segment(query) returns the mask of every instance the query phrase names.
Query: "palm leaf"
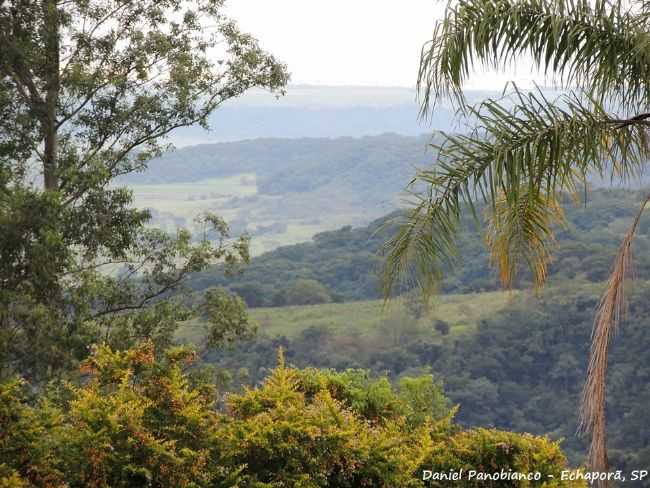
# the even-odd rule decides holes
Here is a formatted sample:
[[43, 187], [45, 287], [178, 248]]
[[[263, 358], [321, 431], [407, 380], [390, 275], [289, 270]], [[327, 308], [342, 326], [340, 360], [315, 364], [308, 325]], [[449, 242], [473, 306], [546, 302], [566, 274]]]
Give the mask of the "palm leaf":
[[551, 258], [550, 246], [554, 241], [553, 229], [556, 224], [565, 223], [563, 208], [553, 196], [543, 196], [537, 193], [531, 193], [524, 187], [518, 194], [518, 201], [512, 204], [504, 195], [497, 200], [495, 210], [488, 218], [487, 244], [491, 251], [491, 264], [498, 268], [501, 281], [504, 287], [511, 288], [522, 262], [526, 263], [532, 272], [536, 286], [540, 287], [545, 283], [547, 275], [547, 266]]
[[650, 38], [647, 27], [647, 17], [630, 8], [625, 9], [622, 1], [597, 0], [593, 2], [585, 0], [461, 0], [448, 4], [445, 18], [435, 26], [432, 40], [423, 47], [417, 87], [422, 97], [422, 111], [424, 115], [441, 95], [452, 95], [462, 104], [464, 100], [461, 89], [475, 65], [496, 69], [516, 63], [527, 55], [531, 56], [536, 66], [545, 73], [554, 75], [563, 87], [577, 87], [590, 93], [595, 99], [619, 103], [625, 109], [636, 110], [640, 103], [650, 99], [650, 85], [646, 82], [650, 77]]
[[632, 225], [626, 234], [617, 254], [607, 287], [601, 298], [594, 323], [587, 378], [583, 391], [580, 414], [580, 429], [593, 435], [589, 453], [589, 465], [596, 471], [607, 471], [608, 463], [606, 447], [606, 417], [605, 413], [606, 401], [606, 375], [610, 342], [617, 330], [626, 310], [626, 301], [625, 286], [630, 274], [632, 254], [632, 243], [641, 217], [650, 199], [650, 194], [643, 202]]
[[[502, 223], [506, 211], [520, 219], [518, 226], [492, 228], [495, 246], [509, 241], [508, 249], [514, 250], [515, 237], [502, 232], [527, 229], [527, 238], [517, 240], [517, 253], [509, 258], [508, 269], [518, 268], [517, 257], [524, 257], [536, 277], [540, 278], [548, 260], [547, 244], [552, 236], [551, 223], [558, 220], [540, 209], [541, 202], [557, 202], [562, 192], [575, 193], [591, 173], [621, 181], [633, 179], [641, 172], [647, 155], [645, 125], [625, 124], [611, 116], [595, 100], [583, 97], [565, 96], [550, 102], [538, 91], [527, 93], [514, 89], [514, 107], [502, 101], [488, 100], [477, 107], [469, 107], [468, 111], [479, 123], [473, 133], [468, 135], [443, 134], [443, 142], [432, 146], [437, 153], [434, 169], [419, 171], [414, 180], [414, 187], [424, 184], [427, 189], [424, 194], [416, 194], [416, 203], [402, 219], [400, 230], [386, 245], [386, 260], [384, 270], [384, 291], [386, 299], [399, 281], [414, 281], [426, 292], [435, 288], [435, 283], [440, 277], [444, 262], [449, 262], [455, 253], [455, 237], [464, 204], [474, 213], [477, 203], [486, 203], [493, 223]], [[529, 205], [523, 213], [522, 204]]]

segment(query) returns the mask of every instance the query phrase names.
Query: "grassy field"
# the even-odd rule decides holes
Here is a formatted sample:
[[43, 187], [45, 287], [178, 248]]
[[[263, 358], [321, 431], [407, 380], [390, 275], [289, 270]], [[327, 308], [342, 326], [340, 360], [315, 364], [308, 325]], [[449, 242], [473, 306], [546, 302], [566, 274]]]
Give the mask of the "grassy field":
[[[197, 232], [202, 231], [195, 226], [194, 219], [207, 210], [224, 218], [231, 226], [234, 234], [248, 233], [253, 236], [251, 250], [253, 255], [258, 255], [282, 246], [308, 241], [317, 233], [340, 228], [346, 225], [363, 225], [377, 216], [344, 199], [332, 202], [330, 198], [324, 199], [310, 193], [297, 193], [285, 195], [268, 195], [259, 193], [255, 173], [243, 173], [228, 177], [209, 179], [188, 183], [152, 184], [133, 184], [128, 186], [134, 193], [134, 205], [139, 208], [147, 208], [153, 211], [152, 225], [171, 233], [182, 227]], [[268, 231], [263, 229], [274, 225], [279, 227]]]
[[[406, 324], [406, 311], [401, 300], [394, 300], [385, 307], [381, 300], [335, 303], [316, 305], [250, 309], [250, 315], [259, 327], [260, 332], [270, 336], [279, 336], [294, 337], [309, 327], [318, 326], [328, 327], [337, 334], [343, 333], [362, 337], [377, 334], [399, 333], [400, 325]], [[422, 334], [435, 334], [432, 325], [436, 320], [446, 321], [451, 327], [450, 335], [455, 335], [472, 332], [480, 320], [503, 309], [507, 304], [521, 296], [523, 292], [491, 292], [476, 294], [454, 294], [439, 296], [432, 299], [429, 310], [414, 324]], [[180, 340], [200, 344], [203, 333], [203, 325], [193, 320], [185, 324], [181, 329], [178, 336]]]
[[[312, 326], [326, 326], [337, 332], [343, 332], [354, 328], [363, 335], [375, 331], [382, 321], [397, 319], [406, 315], [402, 300], [396, 300], [385, 306], [382, 300], [327, 304], [308, 306], [297, 306], [274, 308], [259, 308], [251, 310], [251, 315], [258, 323], [261, 331], [271, 336], [280, 335], [291, 337]], [[521, 292], [490, 292], [477, 294], [445, 295], [433, 298], [428, 311], [418, 322], [418, 326], [430, 328], [433, 321], [442, 320], [449, 323], [452, 333], [460, 333], [471, 330], [483, 316], [491, 315], [506, 306], [509, 301], [515, 298]]]
[[216, 179], [209, 179], [197, 182], [189, 183], [160, 184], [132, 185], [128, 186], [133, 190], [136, 207], [152, 207], [163, 212], [170, 212], [184, 217], [193, 218], [197, 212], [210, 206], [222, 206], [224, 202], [234, 197], [245, 197], [257, 194], [255, 174], [250, 173]]

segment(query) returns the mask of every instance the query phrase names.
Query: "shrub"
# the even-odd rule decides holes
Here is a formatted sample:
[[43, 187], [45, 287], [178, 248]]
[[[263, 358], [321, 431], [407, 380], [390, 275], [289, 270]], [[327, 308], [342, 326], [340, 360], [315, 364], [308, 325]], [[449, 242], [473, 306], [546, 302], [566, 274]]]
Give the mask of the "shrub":
[[[30, 407], [23, 383], [14, 379], [0, 385], [0, 488], [47, 487], [226, 487], [257, 488], [270, 487], [423, 487], [422, 469], [465, 469], [536, 471], [556, 475], [567, 463], [558, 445], [544, 438], [483, 429], [463, 431], [452, 421], [455, 409], [450, 409], [439, 385], [429, 376], [403, 379], [396, 390], [386, 378], [371, 379], [364, 371], [300, 370], [286, 366], [283, 358], [260, 387], [227, 396], [225, 412], [216, 410], [216, 390], [190, 368], [195, 354], [184, 348], [173, 348], [157, 357], [150, 342], [124, 352], [115, 352], [106, 346], [98, 347], [81, 368], [86, 379], [80, 386], [69, 386], [44, 396]], [[462, 483], [455, 486], [495, 486], [490, 483]], [[573, 486], [557, 481], [543, 486]]]
[[439, 333], [442, 335], [448, 335], [450, 331], [451, 327], [450, 327], [449, 323], [446, 322], [442, 320], [436, 320], [434, 324], [434, 329]]
[[317, 304], [328, 303], [332, 301], [330, 294], [326, 287], [316, 280], [304, 279], [294, 281], [296, 282], [286, 289], [284, 294], [285, 298], [285, 303], [288, 305], [313, 305]]

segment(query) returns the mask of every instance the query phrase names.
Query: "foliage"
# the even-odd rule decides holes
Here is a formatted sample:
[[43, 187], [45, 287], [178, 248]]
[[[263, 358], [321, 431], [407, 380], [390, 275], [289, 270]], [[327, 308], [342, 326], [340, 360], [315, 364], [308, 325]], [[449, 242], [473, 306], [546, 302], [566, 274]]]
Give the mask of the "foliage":
[[287, 288], [284, 293], [284, 302], [288, 305], [311, 305], [330, 302], [331, 298], [327, 289], [322, 284], [315, 280], [302, 280], [298, 279]]
[[183, 229], [174, 236], [146, 227], [150, 212], [133, 208], [131, 191], [112, 185], [116, 177], [146, 168], [146, 163], [166, 149], [165, 138], [175, 128], [196, 124], [206, 125], [208, 116], [225, 101], [257, 86], [280, 92], [288, 78], [285, 67], [260, 48], [257, 41], [224, 16], [222, 0], [114, 2], [105, 0], [77, 1], [4, 1], [0, 7], [0, 114], [0, 377], [19, 372], [38, 382], [65, 374], [86, 356], [88, 345], [102, 339], [125, 348], [146, 337], [168, 345], [175, 325], [191, 311], [181, 299], [164, 304], [172, 292], [178, 292], [187, 275], [221, 260], [231, 267], [248, 260], [248, 239], [232, 239], [224, 221], [210, 214], [199, 217], [200, 225], [213, 235], [216, 245], [205, 238], [197, 242]]
[[[190, 286], [198, 291], [214, 286], [223, 286], [238, 294], [252, 307], [284, 306], [284, 290], [295, 280], [314, 279], [326, 286], [335, 302], [381, 298], [380, 277], [381, 251], [383, 244], [395, 227], [385, 225], [395, 215], [391, 214], [364, 227], [348, 228], [317, 234], [313, 242], [281, 247], [273, 251], [254, 257], [244, 273], [229, 278], [217, 267], [190, 277]], [[552, 283], [574, 278], [591, 282], [602, 282], [606, 280], [620, 240], [619, 233], [632, 221], [645, 194], [641, 190], [597, 189], [590, 193], [587, 201], [577, 205], [570, 205], [564, 213], [565, 225], [556, 231], [553, 260], [547, 265], [547, 278]], [[452, 268], [447, 268], [438, 289], [443, 293], [466, 293], [496, 290], [500, 289], [499, 280], [489, 268], [490, 256], [481, 243], [482, 237], [470, 218], [464, 218], [458, 240], [459, 257]], [[643, 218], [636, 239], [635, 266], [640, 274], [650, 269], [650, 262], [645, 251], [648, 247], [648, 220]], [[529, 287], [534, 283], [534, 275], [522, 271], [511, 287], [518, 289]], [[411, 297], [415, 306], [425, 305], [417, 291], [405, 287], [398, 290]]]
[[[284, 364], [283, 358], [260, 387], [227, 396], [225, 412], [215, 411], [215, 389], [193, 375], [190, 365], [196, 356], [190, 351], [179, 347], [158, 355], [149, 341], [121, 353], [104, 346], [98, 347], [82, 367], [88, 381], [80, 386], [69, 385], [52, 391], [35, 406], [29, 406], [23, 395], [23, 385], [14, 380], [0, 384], [0, 451], [3, 455], [0, 476], [2, 486], [120, 487], [131, 486], [236, 486], [245, 487], [280, 486], [293, 487], [424, 486], [420, 474], [423, 469], [468, 466], [489, 466], [506, 469], [528, 469], [555, 473], [567, 464], [557, 445], [545, 439], [493, 431], [463, 431], [456, 427], [439, 387], [427, 376], [403, 382], [398, 393], [383, 379], [371, 380], [360, 371], [339, 372], [295, 369]], [[421, 390], [426, 382], [432, 386]]]
[[[4, 261], [3, 286], [0, 290], [2, 331], [0, 335], [0, 375], [10, 375], [17, 370], [37, 382], [72, 369], [87, 355], [89, 344], [103, 340], [117, 347], [126, 348], [148, 337], [161, 346], [171, 345], [177, 324], [195, 313], [198, 306], [212, 306], [212, 318], [217, 314], [214, 305], [205, 305], [206, 299], [195, 305], [180, 293], [186, 276], [216, 261], [224, 261], [231, 270], [248, 259], [246, 238], [228, 244], [228, 227], [215, 227], [223, 242], [216, 245], [206, 239], [192, 244], [189, 232], [181, 231], [174, 237], [157, 230], [137, 226], [124, 229], [126, 239], [136, 241], [119, 248], [119, 258], [77, 259], [78, 245], [64, 239], [76, 235], [79, 229], [79, 221], [70, 222], [65, 229], [44, 211], [47, 221], [42, 228], [35, 228], [36, 238], [14, 233], [20, 229], [12, 215], [16, 207], [9, 206], [0, 223], [14, 230], [6, 234], [1, 232], [2, 250], [10, 260]], [[210, 322], [215, 332], [223, 329], [222, 322], [232, 320], [236, 312], [239, 331], [249, 327], [245, 311], [231, 307], [222, 309], [222, 317]], [[29, 217], [24, 222], [31, 228], [39, 225], [39, 220]], [[32, 197], [52, 201], [47, 192]], [[46, 205], [48, 210], [58, 207], [58, 203]], [[50, 227], [54, 234], [42, 235]]]
[[[540, 459], [542, 468], [557, 475], [560, 467], [566, 462], [557, 445], [542, 439], [495, 432], [461, 433], [452, 423], [446, 407], [434, 414], [438, 420], [431, 418], [432, 404], [412, 393], [427, 395], [427, 389], [418, 389], [426, 382], [432, 385], [430, 376], [402, 382], [400, 392], [397, 396], [385, 379], [370, 381], [362, 372], [301, 371], [286, 367], [281, 363], [264, 381], [261, 388], [230, 396], [230, 406], [237, 421], [232, 425], [232, 433], [243, 448], [239, 451], [234, 463], [245, 463], [247, 467], [242, 473], [249, 483], [262, 482], [262, 486], [425, 486], [420, 479], [423, 468], [441, 470], [475, 465], [488, 466], [489, 452], [511, 446], [509, 459], [502, 458], [491, 465], [506, 469], [531, 469], [526, 460]], [[463, 461], [454, 456], [461, 452], [466, 457]], [[457, 486], [468, 486], [472, 483], [459, 482]], [[409, 413], [418, 412], [421, 416], [410, 417]], [[458, 446], [455, 453], [449, 446]], [[427, 403], [426, 412], [420, 409]]]
[[205, 293], [203, 302], [200, 307], [207, 322], [207, 333], [206, 346], [211, 347], [218, 347], [224, 344], [230, 344], [238, 340], [250, 339], [255, 333], [255, 326], [250, 323], [245, 303], [239, 296], [233, 295], [221, 289], [210, 289]]
[[61, 425], [62, 419], [60, 412], [45, 401], [37, 409], [29, 405], [24, 380], [12, 379], [0, 383], [0, 485], [4, 488], [21, 488], [31, 486], [62, 486], [62, 474], [57, 467], [59, 460], [56, 450], [55, 434]]
[[[191, 386], [191, 379], [182, 368], [194, 359], [193, 353], [180, 349], [169, 350], [161, 359], [155, 361], [153, 344], [149, 342], [124, 352], [115, 352], [106, 346], [98, 347], [82, 367], [89, 380], [84, 386], [68, 385], [63, 392], [53, 396], [57, 400], [56, 413], [57, 424], [52, 427], [31, 418], [31, 430], [38, 429], [38, 447], [48, 455], [24, 459], [8, 458], [9, 466], [31, 481], [29, 486], [208, 486], [222, 475], [222, 468], [212, 463], [217, 421], [213, 411], [214, 391], [205, 385]], [[47, 400], [43, 398], [38, 408], [24, 407], [16, 387], [5, 398], [27, 412], [47, 412]], [[3, 424], [3, 432], [20, 436], [20, 425]], [[57, 474], [46, 481], [34, 475], [45, 469]], [[20, 452], [18, 444], [14, 448]]]
[[204, 385], [193, 387], [189, 377], [182, 372], [183, 365], [193, 362], [193, 353], [180, 349], [169, 350], [161, 361], [155, 361], [153, 344], [145, 343], [140, 346], [122, 353], [113, 351], [106, 347], [100, 347], [82, 366], [84, 372], [91, 375], [90, 381], [82, 387], [73, 387], [60, 442], [63, 453], [62, 469], [67, 483], [73, 486], [184, 486], [189, 485], [206, 486], [218, 479], [221, 469], [214, 465], [212, 453], [216, 446], [217, 420], [213, 413], [214, 391]]
[[[477, 429], [462, 432], [435, 446], [429, 456], [430, 465], [441, 472], [448, 472], [452, 470], [469, 469], [474, 466], [481, 466], [484, 472], [497, 473], [502, 470], [506, 473], [510, 470], [517, 473], [540, 473], [541, 482], [513, 480], [498, 481], [498, 486], [510, 487], [533, 486], [537, 483], [541, 486], [584, 486], [580, 481], [559, 481], [564, 458], [557, 444], [549, 443], [546, 439], [524, 434], [514, 434], [493, 429]], [[446, 486], [481, 486], [481, 482], [452, 482]]]
[[[517, 291], [498, 308], [488, 308], [496, 299], [493, 293], [438, 297], [432, 305], [431, 315], [423, 318], [421, 324], [433, 326], [436, 316], [444, 316], [451, 328], [449, 335], [443, 336], [436, 331], [422, 328], [417, 335], [406, 336], [398, 344], [381, 329], [381, 299], [370, 309], [366, 303], [321, 305], [323, 317], [337, 316], [341, 324], [337, 327], [318, 326], [319, 321], [302, 314], [289, 335], [282, 337], [261, 335], [253, 342], [225, 354], [209, 354], [204, 358], [222, 367], [232, 369], [245, 367], [252, 383], [265, 377], [274, 362], [274, 351], [280, 345], [285, 348], [288, 360], [300, 367], [333, 368], [340, 370], [359, 368], [370, 370], [371, 375], [388, 374], [393, 383], [425, 373], [444, 380], [444, 391], [453, 404], [461, 405], [456, 418], [460, 424], [471, 428], [493, 426], [500, 429], [550, 436], [554, 440], [563, 439], [562, 446], [574, 466], [585, 462], [587, 447], [584, 437], [576, 435], [581, 384], [585, 374], [593, 314], [603, 284], [581, 283], [566, 280], [533, 295]], [[648, 463], [650, 437], [644, 407], [650, 399], [650, 390], [645, 379], [650, 373], [644, 358], [650, 343], [649, 306], [646, 299], [650, 284], [639, 281], [635, 286], [625, 324], [610, 353], [612, 362], [609, 374], [608, 401], [610, 455], [612, 467], [626, 472]], [[472, 322], [467, 316], [460, 318], [457, 302], [477, 309]], [[286, 321], [288, 316], [283, 309], [268, 309], [263, 312]], [[410, 320], [403, 311], [401, 320]], [[319, 310], [309, 307], [311, 315]], [[630, 486], [647, 486], [639, 482]]]

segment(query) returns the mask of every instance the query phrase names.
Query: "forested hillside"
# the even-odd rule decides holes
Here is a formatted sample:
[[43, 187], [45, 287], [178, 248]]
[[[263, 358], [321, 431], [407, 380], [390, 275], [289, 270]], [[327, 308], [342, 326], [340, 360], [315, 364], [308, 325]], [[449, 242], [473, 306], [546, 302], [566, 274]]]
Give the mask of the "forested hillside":
[[[460, 407], [457, 419], [466, 426], [491, 426], [520, 432], [549, 433], [553, 439], [563, 439], [562, 445], [573, 463], [581, 463], [585, 455], [585, 440], [576, 434], [578, 423], [577, 410], [587, 365], [586, 360], [595, 310], [603, 284], [578, 284], [574, 281], [567, 281], [536, 296], [530, 292], [515, 293], [509, 300], [487, 294], [454, 296], [452, 305], [442, 298], [431, 303], [431, 310], [416, 318], [411, 311], [396, 304], [383, 313], [380, 302], [370, 308], [365, 302], [287, 308], [261, 309], [255, 316], [261, 325], [258, 339], [235, 350], [208, 354], [206, 358], [231, 371], [241, 371], [232, 378], [238, 382], [255, 383], [265, 376], [274, 363], [274, 351], [281, 346], [286, 349], [287, 360], [298, 366], [310, 365], [328, 368], [366, 368], [377, 374], [388, 373], [392, 379], [430, 372], [442, 382], [445, 394]], [[634, 288], [630, 311], [612, 348], [608, 411], [612, 463], [624, 470], [650, 463], [650, 434], [645, 406], [650, 399], [649, 374], [646, 351], [650, 348], [650, 307], [647, 300], [650, 284], [641, 281]]]
[[434, 155], [427, 151], [427, 144], [436, 140], [432, 135], [408, 136], [387, 133], [378, 136], [325, 138], [274, 139], [269, 138], [214, 144], [197, 145], [180, 148], [152, 161], [148, 172], [132, 173], [120, 180], [129, 183], [173, 183], [194, 182], [206, 179], [231, 176], [243, 173], [256, 173], [258, 190], [261, 194], [276, 194], [309, 192], [327, 185], [335, 185], [364, 192], [372, 188], [378, 193], [391, 190], [390, 195], [398, 192], [412, 174], [413, 168], [422, 166], [431, 162]]
[[136, 206], [150, 209], [153, 214], [153, 224], [173, 233], [180, 227], [201, 231], [194, 221], [196, 215], [206, 211], [215, 212], [228, 220], [233, 233], [246, 233], [253, 236], [253, 253], [258, 254], [284, 245], [307, 241], [316, 233], [339, 228], [345, 225], [363, 226], [398, 207], [403, 201], [403, 193], [415, 169], [430, 166], [434, 155], [429, 145], [435, 139], [430, 136], [407, 137], [394, 134], [385, 134], [378, 136], [357, 138], [347, 137], [336, 138], [263, 139], [180, 148], [152, 161], [149, 171], [132, 173], [119, 180], [133, 188]]
[[[395, 230], [395, 226], [385, 225], [400, 214], [394, 214], [378, 220], [366, 227], [348, 227], [335, 231], [317, 234], [311, 242], [283, 247], [256, 257], [241, 275], [227, 278], [216, 268], [199, 274], [191, 279], [192, 289], [200, 290], [213, 286], [225, 286], [239, 293], [253, 307], [303, 303], [287, 295], [296, 280], [316, 281], [326, 289], [317, 302], [371, 299], [380, 297], [379, 274], [382, 263], [381, 251], [386, 240]], [[598, 190], [589, 194], [588, 201], [567, 202], [566, 225], [557, 229], [556, 253], [549, 270], [551, 284], [570, 280], [600, 283], [606, 279], [619, 243], [621, 233], [632, 220], [644, 195], [643, 191], [615, 190]], [[500, 288], [495, 272], [490, 269], [488, 254], [483, 244], [483, 235], [472, 218], [467, 214], [459, 241], [457, 266], [446, 273], [440, 291], [459, 293], [488, 291]], [[650, 272], [650, 218], [641, 220], [635, 255], [635, 269], [641, 277]], [[516, 285], [525, 288], [531, 286], [530, 277], [524, 273]]]
[[[391, 134], [363, 137], [277, 139], [269, 138], [183, 147], [154, 159], [147, 171], [130, 173], [117, 180], [133, 189], [135, 206], [151, 210], [152, 224], [173, 234], [179, 228], [186, 228], [198, 233], [203, 231], [193, 220], [204, 211], [217, 213], [227, 220], [234, 234], [245, 233], [253, 237], [252, 252], [257, 255], [284, 245], [307, 242], [316, 234], [350, 225], [359, 228], [412, 201], [406, 187], [417, 169], [432, 169], [437, 152], [430, 144], [441, 143], [442, 133], [432, 135], [410, 136]], [[589, 180], [599, 187], [610, 183], [594, 176]]]
[[[458, 420], [468, 426], [488, 425], [521, 432], [546, 433], [560, 440], [575, 464], [584, 459], [586, 442], [576, 435], [578, 410], [594, 314], [620, 240], [619, 234], [633, 219], [643, 191], [597, 190], [568, 210], [566, 226], [557, 230], [557, 255], [550, 268], [548, 289], [535, 294], [529, 275], [523, 274], [514, 291], [498, 293], [500, 287], [474, 222], [467, 219], [460, 243], [458, 267], [443, 280], [439, 297], [433, 298], [427, 307], [413, 290], [384, 308], [381, 301], [358, 301], [379, 297], [378, 276], [381, 260], [378, 252], [392, 228], [382, 226], [384, 219], [362, 228], [348, 228], [316, 235], [312, 243], [282, 247], [256, 258], [240, 276], [225, 278], [216, 269], [202, 273], [191, 282], [197, 291], [207, 286], [228, 286], [255, 308], [252, 315], [259, 325], [259, 337], [233, 351], [206, 352], [206, 359], [230, 371], [240, 371], [232, 377], [235, 384], [259, 382], [274, 362], [274, 351], [282, 345], [289, 361], [301, 367], [309, 365], [336, 369], [365, 368], [376, 374], [388, 373], [392, 379], [430, 371], [444, 383], [444, 390], [452, 402], [460, 405]], [[650, 397], [646, 380], [645, 350], [650, 347], [647, 298], [650, 285], [641, 278], [634, 290], [624, 330], [616, 339], [611, 358], [608, 413], [612, 462], [625, 469], [650, 462], [650, 437], [638, 399]], [[650, 277], [650, 218], [641, 219], [634, 251], [634, 267], [637, 277]], [[180, 336], [185, 340], [201, 342], [200, 323], [187, 323]]]

